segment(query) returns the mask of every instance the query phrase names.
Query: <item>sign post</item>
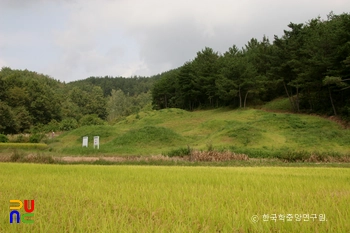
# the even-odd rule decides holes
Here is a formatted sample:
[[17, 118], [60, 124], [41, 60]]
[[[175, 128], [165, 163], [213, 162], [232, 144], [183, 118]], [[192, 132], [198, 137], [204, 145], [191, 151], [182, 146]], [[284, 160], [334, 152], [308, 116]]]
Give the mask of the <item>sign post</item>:
[[96, 146], [98, 150], [99, 148], [99, 136], [94, 136], [94, 150]]
[[89, 137], [85, 136], [84, 135], [82, 143], [82, 147], [88, 147], [88, 138]]

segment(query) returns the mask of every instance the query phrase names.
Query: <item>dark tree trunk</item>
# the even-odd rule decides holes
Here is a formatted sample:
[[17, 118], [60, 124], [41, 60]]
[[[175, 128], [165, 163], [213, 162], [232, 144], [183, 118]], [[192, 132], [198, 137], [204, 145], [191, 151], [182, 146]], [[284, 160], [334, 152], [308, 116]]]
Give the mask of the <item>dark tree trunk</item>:
[[335, 117], [337, 115], [336, 108], [335, 107], [331, 93], [331, 91], [329, 87], [328, 85], [328, 87], [329, 95], [333, 110]]

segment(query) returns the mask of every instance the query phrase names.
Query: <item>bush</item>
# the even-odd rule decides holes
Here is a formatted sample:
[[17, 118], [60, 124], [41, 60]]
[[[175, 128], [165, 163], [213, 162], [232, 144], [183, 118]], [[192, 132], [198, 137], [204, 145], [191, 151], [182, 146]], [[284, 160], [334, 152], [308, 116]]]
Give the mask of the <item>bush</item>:
[[192, 150], [189, 146], [187, 147], [185, 147], [172, 150], [162, 155], [164, 155], [170, 157], [178, 156], [181, 157], [187, 156], [191, 154]]
[[20, 143], [24, 143], [29, 142], [29, 138], [25, 136], [22, 134], [21, 134], [17, 136], [15, 140], [15, 142]]
[[48, 124], [43, 127], [43, 131], [46, 132], [51, 132], [58, 131], [60, 127], [60, 125], [57, 121], [53, 119], [54, 120], [51, 120]]
[[290, 162], [305, 161], [309, 159], [311, 155], [309, 152], [305, 151], [288, 151], [286, 152], [281, 154], [277, 156], [275, 156], [279, 159]]
[[40, 133], [44, 131], [44, 125], [40, 123], [34, 126], [31, 126], [30, 131], [33, 135], [34, 134]]
[[6, 135], [0, 134], [0, 142], [1, 142], [5, 143], [9, 141], [8, 137]]
[[59, 129], [63, 131], [68, 131], [78, 128], [78, 123], [76, 119], [72, 118], [67, 118], [63, 119], [60, 123]]
[[81, 126], [90, 125], [103, 125], [106, 123], [95, 114], [89, 114], [91, 115], [86, 115], [80, 119], [80, 122], [79, 120]]
[[43, 134], [34, 134], [30, 136], [29, 141], [31, 143], [38, 143], [43, 139], [45, 135]]

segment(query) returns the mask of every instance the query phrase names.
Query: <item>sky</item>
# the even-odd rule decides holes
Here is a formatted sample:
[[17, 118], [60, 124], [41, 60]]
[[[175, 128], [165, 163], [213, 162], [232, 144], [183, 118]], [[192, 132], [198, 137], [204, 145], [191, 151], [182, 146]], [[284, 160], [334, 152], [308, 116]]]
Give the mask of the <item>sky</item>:
[[0, 0], [0, 67], [9, 67], [13, 69], [29, 70], [48, 75], [55, 79], [66, 82], [83, 79], [93, 76], [98, 77], [110, 76], [114, 77], [149, 76], [158, 74], [178, 67], [195, 58], [197, 52], [208, 47], [222, 54], [234, 45], [241, 48], [252, 38], [262, 39], [265, 34], [272, 43], [274, 35], [281, 36], [289, 23], [306, 23], [311, 19], [319, 16], [325, 20], [332, 10], [335, 14], [350, 13], [350, 0], [296, 0], [292, 1], [274, 0], [157, 0]]

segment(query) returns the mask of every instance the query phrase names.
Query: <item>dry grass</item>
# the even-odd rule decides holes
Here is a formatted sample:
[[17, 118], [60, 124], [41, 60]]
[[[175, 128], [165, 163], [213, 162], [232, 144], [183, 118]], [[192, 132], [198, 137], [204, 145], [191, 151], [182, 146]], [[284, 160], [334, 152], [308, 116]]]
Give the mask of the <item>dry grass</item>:
[[247, 155], [243, 154], [237, 154], [233, 152], [229, 151], [225, 151], [221, 152], [213, 150], [209, 151], [201, 151], [195, 150], [191, 152], [190, 156], [190, 160], [193, 161], [212, 161], [212, 162], [216, 161], [220, 161], [239, 160], [245, 160], [243, 161], [249, 160], [249, 157]]

